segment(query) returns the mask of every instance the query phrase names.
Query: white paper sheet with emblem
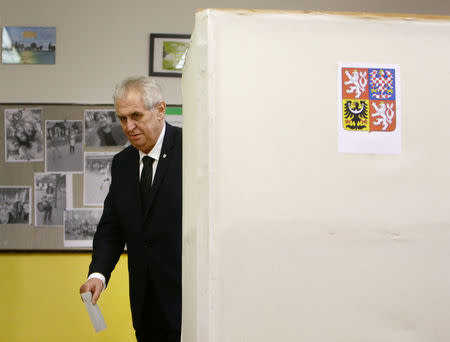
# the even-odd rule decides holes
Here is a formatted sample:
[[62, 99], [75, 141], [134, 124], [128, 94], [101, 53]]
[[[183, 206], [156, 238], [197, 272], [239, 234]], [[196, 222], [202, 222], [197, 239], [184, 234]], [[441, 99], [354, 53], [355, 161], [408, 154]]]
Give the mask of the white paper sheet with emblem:
[[396, 154], [401, 153], [401, 120], [400, 87], [400, 67], [396, 65], [368, 64], [359, 63], [338, 63], [338, 116], [337, 120], [338, 126], [338, 152], [351, 153]]

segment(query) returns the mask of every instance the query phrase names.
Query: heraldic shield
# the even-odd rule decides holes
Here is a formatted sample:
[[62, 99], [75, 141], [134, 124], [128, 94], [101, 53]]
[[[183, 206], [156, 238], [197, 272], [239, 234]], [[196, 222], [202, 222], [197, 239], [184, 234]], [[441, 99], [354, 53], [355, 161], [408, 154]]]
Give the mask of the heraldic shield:
[[342, 69], [342, 121], [345, 130], [354, 131], [369, 131], [390, 132], [396, 129], [395, 69], [369, 68], [355, 68], [347, 67]]

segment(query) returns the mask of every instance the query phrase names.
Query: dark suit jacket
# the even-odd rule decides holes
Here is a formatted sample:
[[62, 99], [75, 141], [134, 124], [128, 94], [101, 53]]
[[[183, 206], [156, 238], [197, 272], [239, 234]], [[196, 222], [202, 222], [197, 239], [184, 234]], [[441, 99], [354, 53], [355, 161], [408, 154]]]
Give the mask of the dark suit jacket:
[[105, 200], [103, 213], [94, 237], [92, 260], [88, 273], [98, 272], [103, 274], [108, 282], [112, 272], [126, 244], [128, 253], [130, 300], [134, 329], [140, 329], [146, 288], [146, 280], [150, 274], [155, 293], [159, 298], [167, 320], [172, 328], [181, 329], [181, 294], [182, 188], [182, 129], [166, 124], [166, 130], [154, 180], [149, 194], [150, 204], [145, 210], [141, 210], [141, 201], [139, 191], [139, 154], [137, 149], [130, 146], [114, 156], [111, 169], [112, 181], [108, 194]]

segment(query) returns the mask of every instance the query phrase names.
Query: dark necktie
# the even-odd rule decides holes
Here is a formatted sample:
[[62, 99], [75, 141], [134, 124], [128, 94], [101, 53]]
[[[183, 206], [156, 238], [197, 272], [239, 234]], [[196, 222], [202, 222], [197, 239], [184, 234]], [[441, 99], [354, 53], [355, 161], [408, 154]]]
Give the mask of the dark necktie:
[[143, 209], [145, 210], [146, 206], [146, 201], [148, 193], [150, 190], [152, 182], [152, 166], [154, 159], [148, 156], [144, 156], [143, 159], [143, 164], [144, 164], [141, 175], [140, 186], [141, 204]]

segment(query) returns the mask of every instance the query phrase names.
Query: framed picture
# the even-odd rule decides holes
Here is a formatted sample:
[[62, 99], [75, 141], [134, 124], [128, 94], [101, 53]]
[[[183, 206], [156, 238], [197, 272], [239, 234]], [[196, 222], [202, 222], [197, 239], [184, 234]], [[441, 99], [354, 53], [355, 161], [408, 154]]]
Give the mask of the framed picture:
[[186, 34], [150, 34], [150, 50], [149, 57], [150, 61], [149, 68], [149, 76], [172, 77], [181, 77], [186, 55], [189, 45], [190, 35]]

